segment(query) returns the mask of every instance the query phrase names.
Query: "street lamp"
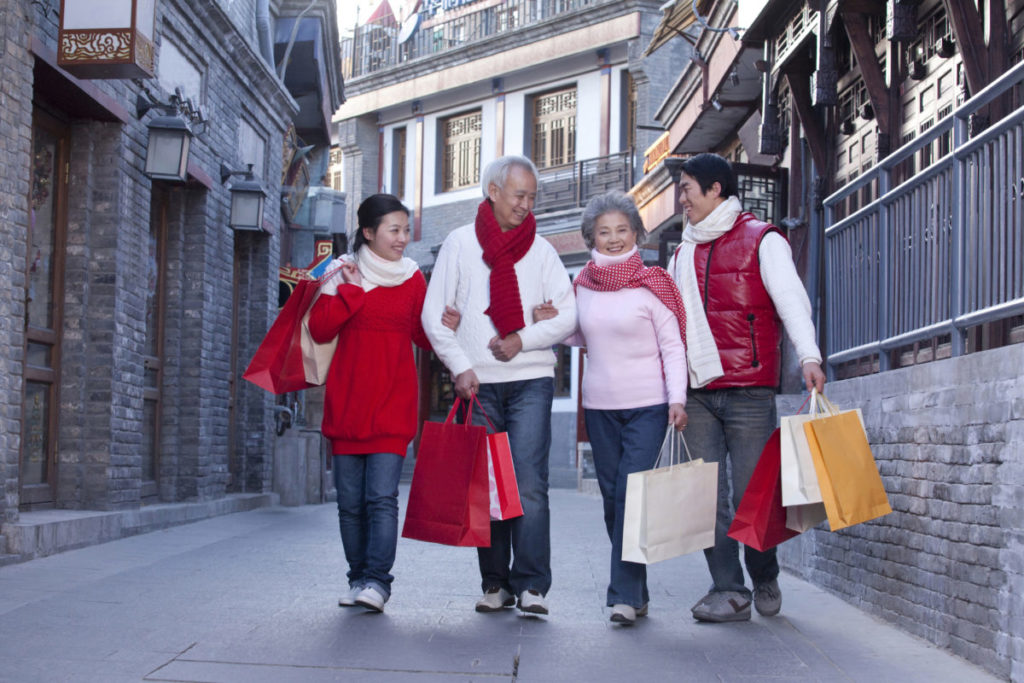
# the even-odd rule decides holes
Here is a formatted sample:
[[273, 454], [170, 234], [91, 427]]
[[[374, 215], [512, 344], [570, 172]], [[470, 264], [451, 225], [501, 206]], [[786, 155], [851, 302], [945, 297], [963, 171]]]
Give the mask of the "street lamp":
[[154, 30], [156, 13], [156, 0], [62, 0], [58, 38], [58, 65], [79, 78], [123, 79], [152, 78], [155, 74]]
[[230, 188], [231, 196], [231, 207], [229, 219], [229, 224], [233, 229], [251, 231], [263, 231], [263, 218], [265, 201], [267, 194], [260, 183], [256, 180], [252, 172], [253, 165], [249, 164], [246, 171], [235, 171], [221, 163], [221, 176], [222, 184], [226, 183], [231, 176], [240, 175], [243, 179], [233, 182]]
[[152, 179], [169, 180], [181, 182], [186, 181], [188, 160], [192, 132], [186, 121], [178, 116], [160, 116], [151, 120], [148, 125], [149, 132], [144, 173]]
[[199, 125], [205, 131], [206, 118], [203, 108], [195, 106], [190, 99], [186, 99], [180, 89], [176, 89], [165, 102], [147, 90], [138, 94], [136, 104], [136, 115], [140, 120], [151, 110], [158, 110], [162, 115], [153, 118], [147, 125], [149, 135], [147, 145], [144, 173], [153, 180], [186, 181], [190, 145], [193, 134], [192, 124]]

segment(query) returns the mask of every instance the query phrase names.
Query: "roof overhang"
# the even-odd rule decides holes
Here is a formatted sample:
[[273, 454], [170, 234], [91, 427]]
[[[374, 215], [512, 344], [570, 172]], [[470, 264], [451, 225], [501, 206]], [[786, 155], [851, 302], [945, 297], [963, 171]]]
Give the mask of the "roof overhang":
[[694, 5], [697, 5], [698, 11], [705, 15], [713, 0], [668, 0], [661, 8], [663, 16], [655, 30], [652, 40], [644, 51], [646, 57], [678, 35], [693, 43], [694, 37], [684, 32], [698, 21], [697, 17], [694, 12]]

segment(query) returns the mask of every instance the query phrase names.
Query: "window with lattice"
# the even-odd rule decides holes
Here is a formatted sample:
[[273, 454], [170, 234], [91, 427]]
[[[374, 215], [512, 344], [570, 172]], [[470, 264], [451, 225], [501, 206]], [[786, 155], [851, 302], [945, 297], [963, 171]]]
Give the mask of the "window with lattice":
[[480, 177], [481, 138], [482, 116], [480, 110], [444, 119], [440, 124], [443, 138], [442, 184], [443, 192], [471, 187], [479, 183]]

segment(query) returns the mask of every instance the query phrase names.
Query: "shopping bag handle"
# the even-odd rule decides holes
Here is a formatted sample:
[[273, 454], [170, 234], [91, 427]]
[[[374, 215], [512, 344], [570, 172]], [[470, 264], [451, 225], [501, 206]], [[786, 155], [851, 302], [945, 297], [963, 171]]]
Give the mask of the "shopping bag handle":
[[[475, 403], [483, 414], [492, 432], [497, 433], [497, 430], [484, 409], [477, 396], [473, 394], [472, 399], [465, 402], [467, 406], [467, 412], [464, 424], [468, 427], [472, 422], [472, 416], [473, 404]], [[457, 396], [444, 424], [449, 424], [453, 422], [458, 409], [462, 405], [463, 399]]]
[[[677, 464], [681, 464], [681, 453], [685, 450], [688, 461], [692, 461], [693, 459], [685, 440], [683, 433], [670, 424], [668, 427], [659, 452], [659, 456], [653, 468], [658, 468], [661, 464], [665, 450], [665, 443], [671, 439], [669, 446], [669, 466], [673, 466]], [[679, 448], [678, 443], [681, 443], [683, 448]]]
[[825, 397], [824, 392], [818, 392], [815, 386], [811, 392], [810, 403], [811, 401], [810, 415], [814, 416], [823, 415], [834, 415], [841, 412], [838, 406]]

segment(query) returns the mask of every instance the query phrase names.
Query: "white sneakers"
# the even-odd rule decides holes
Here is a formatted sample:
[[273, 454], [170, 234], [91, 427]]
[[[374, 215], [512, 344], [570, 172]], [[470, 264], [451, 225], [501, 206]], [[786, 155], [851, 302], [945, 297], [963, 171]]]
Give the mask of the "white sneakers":
[[476, 604], [475, 608], [477, 612], [488, 613], [501, 611], [504, 607], [512, 607], [515, 603], [515, 599], [513, 595], [505, 589], [498, 587], [494, 587], [487, 590]]
[[338, 599], [338, 605], [342, 607], [347, 607], [360, 606], [372, 611], [378, 612], [382, 612], [384, 605], [389, 598], [372, 586], [356, 586], [350, 588]]
[[635, 622], [637, 615], [637, 610], [630, 605], [624, 604], [614, 604], [612, 608], [610, 619], [611, 622], [627, 625], [631, 625]]
[[[475, 608], [477, 612], [488, 613], [498, 612], [506, 608], [517, 605], [517, 599], [508, 591], [497, 586], [487, 590], [476, 604]], [[518, 609], [526, 615], [547, 615], [549, 611], [545, 598], [537, 590], [529, 589], [521, 593], [518, 598]]]
[[536, 590], [530, 589], [522, 592], [519, 597], [518, 607], [521, 612], [532, 615], [547, 615], [549, 612], [545, 598]]
[[338, 600], [338, 605], [342, 607], [351, 607], [356, 605], [356, 598], [362, 590], [362, 586], [355, 586], [349, 588]]
[[382, 612], [385, 604], [388, 598], [372, 586], [366, 586], [360, 592], [355, 599], [355, 604], [363, 607], [372, 611]]

